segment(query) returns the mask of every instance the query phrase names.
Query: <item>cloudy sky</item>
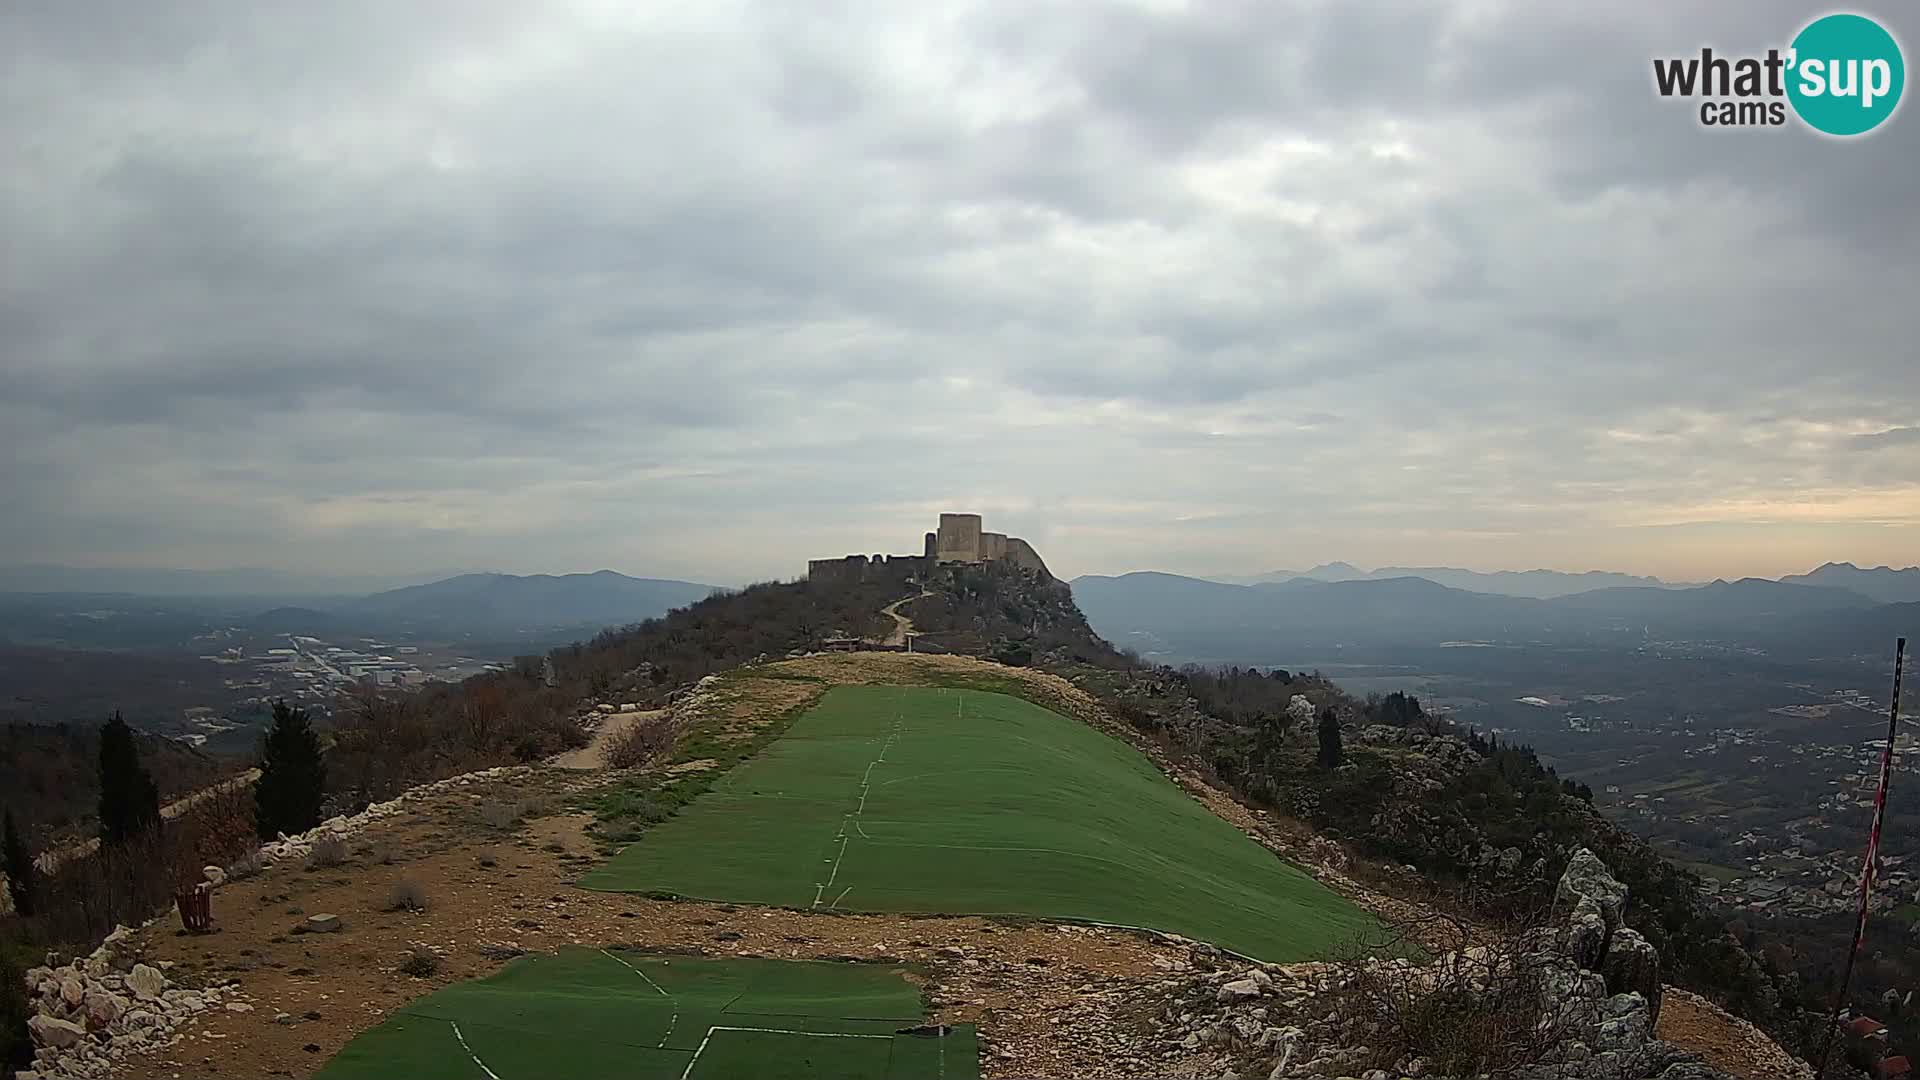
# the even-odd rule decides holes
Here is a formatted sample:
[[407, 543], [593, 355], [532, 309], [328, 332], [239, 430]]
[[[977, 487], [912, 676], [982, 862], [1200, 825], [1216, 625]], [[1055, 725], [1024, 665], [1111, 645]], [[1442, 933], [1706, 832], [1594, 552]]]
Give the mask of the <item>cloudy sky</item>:
[[[1324, 561], [1624, 570], [1690, 579], [1799, 571], [1825, 560], [1920, 562], [1920, 134], [1913, 103], [1867, 139], [1826, 140], [1800, 128], [1703, 131], [1691, 106], [1653, 96], [1651, 57], [1785, 45], [1809, 10], [1799, 4], [1168, 2], [738, 3], [208, 3], [166, 3], [7, 4], [0, 16], [0, 563], [194, 567], [267, 566], [333, 573], [617, 570], [728, 583], [799, 574], [808, 556], [915, 548], [939, 509], [968, 509], [1035, 544], [1059, 572], [1257, 572]], [[1916, 59], [1920, 13], [1892, 3], [1855, 9], [1880, 14]]]

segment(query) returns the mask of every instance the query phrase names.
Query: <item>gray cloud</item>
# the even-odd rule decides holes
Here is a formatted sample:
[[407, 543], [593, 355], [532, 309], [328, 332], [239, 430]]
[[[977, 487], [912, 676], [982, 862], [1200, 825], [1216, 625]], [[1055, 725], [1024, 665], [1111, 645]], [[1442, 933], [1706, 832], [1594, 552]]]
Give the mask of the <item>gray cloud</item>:
[[[1039, 544], [1060, 570], [1255, 570], [1320, 561], [1616, 568], [1691, 577], [1784, 572], [1830, 558], [1892, 563], [1920, 548], [1915, 340], [1920, 228], [1908, 186], [1920, 153], [1912, 106], [1872, 138], [1841, 143], [1794, 131], [1709, 132], [1650, 88], [1651, 57], [1782, 44], [1805, 14], [1788, 3], [1669, 6], [983, 3], [953, 6], [735, 4], [626, 14], [596, 5], [328, 5], [299, 13], [207, 1], [151, 16], [116, 5], [13, 7], [0, 19], [0, 130], [21, 153], [0, 179], [0, 561], [292, 566], [338, 573], [468, 565], [527, 571], [598, 567], [731, 581], [796, 573], [807, 554], [910, 547], [934, 509], [971, 506]], [[1904, 6], [1870, 8], [1913, 44], [1920, 29]]]

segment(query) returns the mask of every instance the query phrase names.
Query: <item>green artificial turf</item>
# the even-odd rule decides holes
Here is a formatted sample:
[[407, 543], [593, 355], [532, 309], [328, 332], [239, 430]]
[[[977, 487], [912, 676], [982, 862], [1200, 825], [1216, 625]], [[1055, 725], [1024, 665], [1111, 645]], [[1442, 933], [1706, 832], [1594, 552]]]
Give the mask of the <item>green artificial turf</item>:
[[342, 1049], [320, 1072], [316, 1080], [485, 1080], [488, 1070], [502, 1080], [542, 1077], [596, 1080], [712, 1080], [831, 1077], [858, 1080], [977, 1080], [977, 1042], [971, 1026], [958, 1026], [933, 1035], [921, 1028], [924, 1011], [918, 992], [897, 966], [742, 958], [722, 959], [574, 949], [556, 955], [520, 958], [489, 979], [450, 986], [410, 1004]]
[[1015, 914], [1110, 923], [1177, 932], [1272, 962], [1316, 956], [1375, 927], [1365, 914], [1215, 816], [1161, 775], [1141, 754], [1119, 741], [1019, 698], [979, 691], [914, 687], [837, 687], [760, 755], [737, 766], [709, 791], [582, 880], [585, 887], [826, 910]]

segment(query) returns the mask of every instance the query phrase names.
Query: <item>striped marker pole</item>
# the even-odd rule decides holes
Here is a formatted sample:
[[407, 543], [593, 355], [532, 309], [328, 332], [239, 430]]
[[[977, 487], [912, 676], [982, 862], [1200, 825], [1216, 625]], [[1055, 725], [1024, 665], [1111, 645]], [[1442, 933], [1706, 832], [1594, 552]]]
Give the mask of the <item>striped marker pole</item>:
[[1855, 962], [1864, 938], [1872, 889], [1877, 872], [1878, 856], [1892, 767], [1895, 740], [1899, 718], [1906, 638], [1897, 638], [1892, 696], [1890, 704], [1887, 739], [1883, 752], [1871, 826], [1858, 889], [1859, 898], [1856, 923], [1839, 990], [1836, 997], [1815, 1077], [1824, 1077], [1842, 1011], [1847, 1001]]

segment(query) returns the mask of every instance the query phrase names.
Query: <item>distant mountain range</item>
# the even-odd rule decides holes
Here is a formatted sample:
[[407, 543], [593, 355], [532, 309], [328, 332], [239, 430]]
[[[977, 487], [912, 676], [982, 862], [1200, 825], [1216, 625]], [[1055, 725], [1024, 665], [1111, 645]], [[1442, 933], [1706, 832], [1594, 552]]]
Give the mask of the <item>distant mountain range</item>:
[[563, 575], [466, 574], [364, 595], [136, 593], [48, 589], [43, 578], [33, 581], [41, 589], [0, 589], [0, 642], [86, 648], [178, 648], [224, 628], [241, 628], [264, 634], [407, 634], [446, 639], [542, 640], [568, 635], [585, 637], [600, 629], [643, 621], [699, 600], [717, 591], [715, 586], [676, 580], [640, 578], [606, 571]]
[[1300, 574], [1283, 581], [1242, 585], [1143, 571], [1114, 577], [1087, 575], [1070, 582], [1077, 602], [1097, 631], [1118, 643], [1145, 641], [1182, 656], [1228, 656], [1231, 649], [1257, 644], [1325, 648], [1354, 644], [1440, 644], [1450, 642], [1563, 642], [1683, 639], [1805, 643], [1820, 635], [1868, 648], [1888, 633], [1919, 630], [1920, 604], [1889, 605], [1847, 588], [1753, 578], [1695, 586], [1612, 586], [1546, 598], [1497, 594], [1458, 588], [1415, 575], [1382, 578], [1372, 575], [1328, 581]]
[[1366, 572], [1346, 562], [1331, 562], [1303, 571], [1275, 571], [1251, 577], [1225, 577], [1217, 579], [1228, 583], [1253, 585], [1305, 579], [1331, 583], [1358, 580], [1382, 580], [1405, 577], [1416, 577], [1455, 588], [1491, 594], [1546, 599], [1603, 588], [1618, 587], [1687, 588], [1692, 585], [1668, 583], [1656, 578], [1604, 571], [1573, 573], [1545, 570], [1483, 572], [1449, 567], [1383, 567]]
[[1903, 603], [1920, 602], [1920, 566], [1896, 570], [1885, 566], [1863, 569], [1851, 563], [1835, 563], [1829, 562], [1807, 574], [1782, 577], [1781, 582], [1844, 588], [1885, 603]]
[[715, 586], [672, 580], [631, 577], [608, 570], [589, 573], [546, 575], [466, 574], [434, 582], [384, 591], [352, 602], [329, 614], [344, 618], [370, 618], [408, 626], [431, 625], [478, 628], [533, 628], [625, 624], [644, 620], [692, 603], [717, 591]]

